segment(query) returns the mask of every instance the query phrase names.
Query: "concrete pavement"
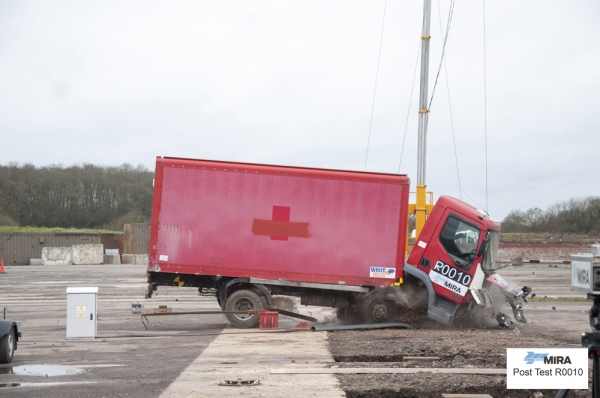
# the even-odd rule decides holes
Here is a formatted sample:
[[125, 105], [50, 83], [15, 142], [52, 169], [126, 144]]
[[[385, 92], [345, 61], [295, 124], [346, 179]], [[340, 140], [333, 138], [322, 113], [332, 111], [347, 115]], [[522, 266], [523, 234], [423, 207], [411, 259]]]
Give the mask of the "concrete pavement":
[[[245, 330], [227, 328], [198, 356], [162, 394], [159, 398], [260, 396], [265, 397], [346, 397], [335, 376], [330, 374], [299, 375], [277, 374], [270, 374], [270, 369], [282, 369], [329, 367], [335, 363], [330, 351], [326, 332], [296, 331], [292, 332]], [[219, 385], [232, 380], [257, 381], [259, 385], [235, 386]]]

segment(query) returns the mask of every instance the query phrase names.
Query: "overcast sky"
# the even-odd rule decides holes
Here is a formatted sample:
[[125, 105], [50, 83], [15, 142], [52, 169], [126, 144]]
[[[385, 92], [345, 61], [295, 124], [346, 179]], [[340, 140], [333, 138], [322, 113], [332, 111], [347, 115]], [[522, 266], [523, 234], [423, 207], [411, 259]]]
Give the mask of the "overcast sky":
[[[142, 164], [153, 170], [156, 155], [360, 170], [364, 170], [377, 68], [385, 1], [52, 1], [0, 0], [0, 164], [13, 161], [38, 165], [95, 163], [101, 165]], [[571, 198], [600, 194], [600, 3], [596, 0], [560, 1], [486, 1], [488, 209], [493, 218], [502, 220], [510, 210], [542, 207]], [[427, 154], [427, 186], [437, 196], [444, 194], [459, 197], [457, 161], [464, 201], [486, 208], [484, 65], [484, 20], [482, 0], [457, 0], [446, 49], [446, 70], [442, 69], [430, 113]], [[421, 33], [422, 1], [387, 1], [367, 165], [366, 170], [397, 173], [407, 120], [408, 125], [400, 172], [416, 180], [418, 75], [416, 81], [409, 115], [409, 103]], [[450, 0], [433, 0], [430, 96], [440, 61], [442, 40], [441, 31], [445, 30]], [[457, 157], [454, 150], [451, 119], [454, 127]]]

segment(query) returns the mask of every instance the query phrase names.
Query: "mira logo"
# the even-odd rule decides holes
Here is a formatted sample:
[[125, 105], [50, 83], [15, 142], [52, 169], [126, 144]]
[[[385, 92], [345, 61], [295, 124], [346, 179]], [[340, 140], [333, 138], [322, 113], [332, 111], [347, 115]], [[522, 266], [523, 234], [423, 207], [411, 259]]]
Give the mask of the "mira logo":
[[569, 356], [551, 356], [547, 353], [542, 353], [528, 352], [526, 356], [523, 360], [527, 364], [532, 364], [537, 361], [543, 361], [544, 364], [572, 364], [571, 360]]
[[586, 269], [578, 269], [576, 268], [577, 272], [576, 270], [577, 281], [579, 284], [588, 285], [589, 285], [589, 271]]
[[444, 282], [444, 287], [448, 288], [449, 289], [454, 291], [455, 292], [460, 293], [461, 290], [460, 287], [447, 281]]
[[545, 358], [548, 357], [549, 353], [542, 353], [528, 352], [526, 356], [523, 360], [524, 361], [528, 364], [532, 364], [536, 361], [545, 361]]
[[572, 364], [572, 363], [569, 356], [564, 356], [566, 357], [560, 356], [548, 356], [544, 358], [544, 364]]

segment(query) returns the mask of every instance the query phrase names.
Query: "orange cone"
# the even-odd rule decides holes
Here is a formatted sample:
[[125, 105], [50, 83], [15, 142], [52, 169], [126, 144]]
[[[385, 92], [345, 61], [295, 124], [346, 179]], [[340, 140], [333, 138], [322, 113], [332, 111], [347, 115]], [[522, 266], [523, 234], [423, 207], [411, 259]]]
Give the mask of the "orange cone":
[[2, 259], [0, 259], [0, 273], [5, 273], [4, 262], [4, 260]]

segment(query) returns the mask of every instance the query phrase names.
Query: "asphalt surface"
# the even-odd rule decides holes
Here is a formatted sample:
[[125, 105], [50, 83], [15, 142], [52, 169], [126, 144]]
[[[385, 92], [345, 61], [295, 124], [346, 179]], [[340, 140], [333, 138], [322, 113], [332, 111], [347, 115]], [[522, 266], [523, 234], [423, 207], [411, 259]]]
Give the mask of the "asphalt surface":
[[[7, 266], [5, 274], [0, 274], [0, 309], [7, 308], [9, 318], [23, 321], [23, 335], [12, 364], [0, 366], [0, 396], [22, 397], [118, 397], [201, 396], [216, 380], [207, 380], [206, 388], [186, 376], [187, 372], [199, 374], [216, 373], [214, 369], [223, 369], [223, 375], [238, 372], [245, 374], [249, 358], [242, 357], [218, 362], [220, 351], [212, 349], [207, 357], [203, 352], [229, 324], [223, 315], [198, 315], [151, 317], [149, 331], [145, 331], [139, 316], [131, 313], [131, 302], [143, 302], [147, 311], [164, 304], [176, 311], [220, 310], [214, 297], [199, 297], [194, 289], [161, 287], [151, 300], [144, 300], [145, 283], [145, 265], [82, 266]], [[525, 314], [531, 322], [519, 326], [521, 334], [510, 333], [506, 346], [511, 346], [513, 339], [544, 335], [560, 340], [565, 344], [577, 344], [581, 332], [589, 330], [587, 315], [590, 302], [563, 302], [532, 302], [525, 305]], [[519, 267], [511, 266], [499, 271], [502, 276], [518, 285], [530, 285], [539, 298], [583, 297], [570, 291], [570, 265], [527, 264]], [[66, 340], [66, 287], [94, 286], [99, 288], [98, 337], [94, 340]], [[296, 360], [287, 357], [288, 353], [281, 349], [283, 343], [272, 344], [264, 338], [259, 338], [258, 345], [281, 355], [279, 359], [269, 359], [278, 367], [287, 362], [294, 366]], [[314, 352], [320, 366], [326, 366], [329, 362]], [[302, 306], [301, 311], [316, 311], [315, 315], [324, 309]], [[216, 341], [223, 347], [246, 341], [243, 337], [232, 344]], [[348, 386], [344, 386], [350, 397], [357, 390]], [[487, 348], [485, 338], [474, 350]], [[369, 350], [357, 346], [358, 353], [367, 355]], [[415, 333], [415, 341], [421, 342], [421, 333]], [[234, 346], [229, 355], [237, 355]], [[365, 385], [355, 375], [356, 383]], [[295, 387], [291, 377], [288, 386]], [[337, 386], [328, 382], [333, 390]]]
[[[144, 302], [147, 311], [160, 305], [166, 305], [176, 311], [219, 310], [216, 299], [207, 297], [199, 297], [194, 289], [160, 288], [158, 295], [149, 300], [144, 300], [145, 278], [145, 265], [102, 265], [98, 266], [7, 266], [5, 274], [0, 274], [0, 309], [7, 308], [8, 318], [23, 321], [23, 333], [11, 364], [0, 364], [0, 396], [21, 397], [158, 397], [179, 375], [206, 348], [228, 323], [223, 315], [197, 315], [158, 317], [150, 318], [150, 330], [146, 331], [139, 316], [131, 313], [131, 302]], [[66, 340], [66, 287], [94, 286], [99, 288], [98, 303], [98, 335], [96, 339]]]

